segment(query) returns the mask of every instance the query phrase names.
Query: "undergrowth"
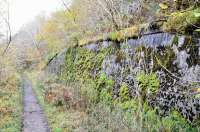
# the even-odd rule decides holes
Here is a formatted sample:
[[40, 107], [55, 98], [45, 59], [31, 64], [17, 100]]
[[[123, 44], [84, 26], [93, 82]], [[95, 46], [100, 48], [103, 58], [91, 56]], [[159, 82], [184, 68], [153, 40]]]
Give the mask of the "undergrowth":
[[[39, 81], [38, 78], [38, 73], [34, 72], [30, 73], [28, 73], [28, 75], [31, 79], [33, 83], [33, 87], [36, 94], [39, 102], [44, 110], [46, 117], [47, 117], [49, 126], [52, 131], [53, 132], [68, 132], [79, 128], [79, 125], [81, 121], [81, 119], [83, 119], [85, 115], [86, 114], [80, 111], [76, 111], [71, 109], [68, 109], [67, 105], [65, 105], [59, 104], [59, 100], [60, 101], [62, 101], [62, 99], [59, 99], [60, 97], [57, 98], [58, 100], [58, 102], [55, 102], [54, 101], [54, 100], [47, 101], [45, 97], [45, 92], [48, 91], [51, 86], [54, 87], [56, 83], [56, 78], [51, 76], [51, 77], [46, 78], [44, 81]], [[59, 87], [56, 87], [54, 88], [59, 90]], [[65, 85], [64, 87], [67, 89], [67, 88]], [[56, 86], [60, 86], [62, 85], [58, 85]], [[62, 92], [61, 90], [60, 93]]]
[[196, 132], [200, 130], [198, 126], [193, 126], [186, 121], [176, 110], [172, 110], [169, 115], [162, 117], [157, 114], [157, 109], [148, 105], [147, 101], [147, 97], [154, 97], [159, 89], [160, 83], [155, 73], [146, 74], [145, 72], [139, 72], [135, 77], [138, 85], [139, 93], [139, 97], [132, 98], [129, 94], [128, 84], [122, 83], [119, 90], [119, 97], [113, 98], [112, 90], [114, 86], [115, 82], [112, 77], [109, 77], [101, 71], [102, 61], [108, 56], [119, 52], [117, 48], [109, 48], [101, 50], [97, 53], [81, 48], [70, 48], [66, 53], [64, 69], [61, 75], [55, 78], [49, 78], [37, 79], [42, 81], [36, 83], [36, 77], [35, 80], [35, 90], [44, 109], [47, 115], [50, 126], [53, 131], [91, 131], [164, 131], [192, 131]]
[[0, 80], [0, 132], [19, 132], [21, 131], [22, 121], [22, 90], [21, 82], [18, 76], [19, 75], [13, 74], [12, 76]]

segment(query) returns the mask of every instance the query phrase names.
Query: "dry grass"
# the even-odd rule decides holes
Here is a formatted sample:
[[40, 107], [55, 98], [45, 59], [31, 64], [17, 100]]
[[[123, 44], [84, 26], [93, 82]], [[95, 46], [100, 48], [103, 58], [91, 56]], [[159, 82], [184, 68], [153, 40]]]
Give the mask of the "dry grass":
[[86, 108], [85, 103], [82, 98], [81, 99], [80, 93], [78, 90], [80, 87], [76, 85], [65, 85], [61, 84], [56, 81], [57, 80], [54, 76], [50, 76], [47, 78], [41, 74], [44, 74], [42, 73], [37, 73], [33, 72], [32, 74], [29, 74], [29, 76], [32, 80], [33, 81], [34, 89], [37, 95], [39, 101], [43, 108], [48, 119], [48, 122], [52, 131], [59, 132], [68, 132], [74, 130], [81, 131], [80, 128], [82, 121], [85, 117], [86, 116], [85, 109]]
[[19, 85], [19, 79], [17, 75], [18, 74], [13, 73], [13, 74], [6, 73], [4, 72], [0, 78], [1, 78], [0, 83], [0, 130], [7, 132], [12, 131], [16, 131], [16, 132], [20, 131], [21, 127], [21, 123], [22, 105], [22, 97], [21, 92], [22, 92]]
[[[14, 54], [13, 49], [9, 49], [9, 55], [1, 56], [0, 57], [0, 131], [3, 132], [19, 132], [21, 129], [21, 125], [22, 107], [22, 94], [20, 83], [20, 78], [15, 67], [15, 58]], [[0, 55], [2, 52], [3, 48], [0, 47]]]

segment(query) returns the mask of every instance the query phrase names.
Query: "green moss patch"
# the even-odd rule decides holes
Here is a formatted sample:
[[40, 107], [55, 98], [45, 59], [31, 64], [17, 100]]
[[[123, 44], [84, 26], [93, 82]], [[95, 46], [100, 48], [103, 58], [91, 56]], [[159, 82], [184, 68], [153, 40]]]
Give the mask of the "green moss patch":
[[88, 37], [84, 38], [79, 41], [79, 46], [87, 45], [87, 44], [100, 42], [104, 40], [106, 40], [119, 41], [117, 42], [122, 41], [128, 38], [136, 37], [138, 36], [139, 28], [141, 26], [131, 26], [133, 27], [126, 28], [122, 30], [118, 31], [111, 32], [107, 34], [104, 34], [92, 37]]
[[195, 13], [200, 12], [200, 11], [199, 7], [198, 9], [181, 12], [179, 11], [180, 12], [175, 12], [170, 15], [167, 21], [164, 25], [163, 30], [167, 32], [175, 32], [183, 34], [188, 34], [189, 30], [191, 30], [191, 28], [194, 28], [195, 31], [196, 26], [200, 24], [199, 23], [200, 18], [195, 16]]

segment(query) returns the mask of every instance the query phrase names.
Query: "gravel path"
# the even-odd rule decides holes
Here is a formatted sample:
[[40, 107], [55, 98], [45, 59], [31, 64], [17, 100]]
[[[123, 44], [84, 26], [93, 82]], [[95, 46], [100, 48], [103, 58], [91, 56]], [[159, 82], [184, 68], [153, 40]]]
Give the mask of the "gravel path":
[[41, 110], [41, 106], [39, 105], [35, 95], [33, 91], [31, 82], [25, 77], [24, 78], [24, 103], [23, 124], [23, 132], [50, 132], [50, 130], [48, 126], [47, 119], [46, 121], [42, 108]]

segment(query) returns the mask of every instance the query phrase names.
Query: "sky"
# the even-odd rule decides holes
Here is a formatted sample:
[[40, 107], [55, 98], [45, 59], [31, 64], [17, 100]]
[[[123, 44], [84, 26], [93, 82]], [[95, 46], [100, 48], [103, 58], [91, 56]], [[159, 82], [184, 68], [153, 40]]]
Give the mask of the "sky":
[[55, 11], [60, 9], [62, 6], [61, 1], [59, 0], [11, 0], [10, 7], [10, 18], [12, 30], [12, 32], [16, 33], [20, 28], [21, 27], [25, 24], [33, 20], [34, 20], [34, 18], [42, 13], [49, 14]]

